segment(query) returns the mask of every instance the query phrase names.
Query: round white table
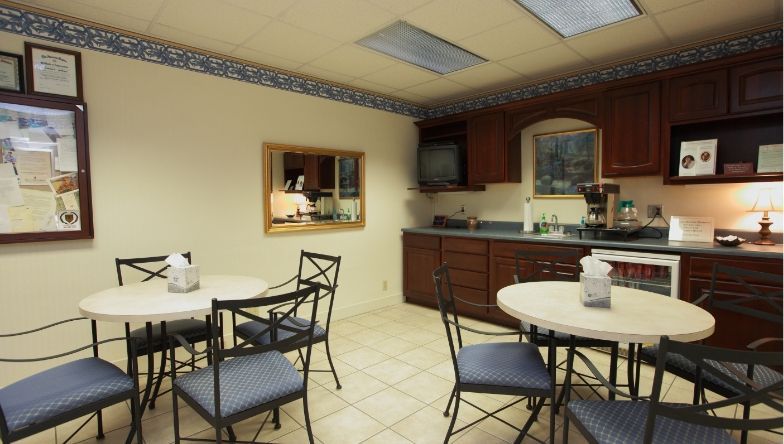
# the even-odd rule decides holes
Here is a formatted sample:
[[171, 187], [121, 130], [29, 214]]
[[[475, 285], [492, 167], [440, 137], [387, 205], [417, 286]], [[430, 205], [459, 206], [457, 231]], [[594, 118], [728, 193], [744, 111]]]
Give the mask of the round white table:
[[[163, 322], [160, 336], [165, 337], [165, 321], [206, 316], [209, 331], [212, 299], [225, 300], [239, 300], [264, 296], [269, 288], [267, 281], [254, 277], [230, 275], [206, 275], [200, 277], [200, 288], [187, 293], [169, 293], [167, 279], [157, 279], [106, 289], [86, 297], [79, 302], [79, 310], [82, 315], [94, 321], [122, 322], [126, 324], [126, 334], [130, 334], [129, 322], [144, 322], [146, 327], [147, 344], [153, 344], [152, 323]], [[144, 412], [150, 398], [153, 378], [148, 376], [140, 410]], [[154, 347], [147, 346], [147, 373], [152, 376], [154, 365]], [[93, 337], [97, 337], [95, 322], [93, 322]], [[162, 366], [158, 375], [159, 381], [163, 374]]]
[[106, 289], [93, 294], [81, 300], [79, 304], [79, 311], [83, 316], [99, 321], [122, 322], [156, 322], [204, 316], [210, 314], [212, 299], [229, 300], [248, 299], [265, 295], [268, 289], [268, 282], [255, 277], [228, 275], [206, 275], [200, 277], [200, 289], [187, 293], [169, 293], [166, 279], [157, 279]]
[[497, 301], [500, 308], [512, 316], [537, 326], [573, 335], [624, 343], [658, 343], [661, 336], [666, 335], [671, 339], [684, 342], [692, 342], [711, 336], [715, 327], [715, 320], [711, 314], [696, 305], [670, 297], [641, 290], [615, 286], [611, 287], [611, 308], [584, 307], [580, 299], [580, 287], [578, 282], [543, 281], [511, 285], [503, 288], [497, 293]]

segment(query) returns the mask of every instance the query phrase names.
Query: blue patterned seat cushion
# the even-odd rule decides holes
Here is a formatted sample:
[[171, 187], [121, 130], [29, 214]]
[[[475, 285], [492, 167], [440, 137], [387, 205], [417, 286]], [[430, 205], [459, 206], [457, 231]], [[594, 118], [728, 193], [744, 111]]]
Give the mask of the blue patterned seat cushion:
[[[219, 372], [221, 407], [221, 416], [227, 417], [248, 409], [277, 399], [303, 389], [304, 383], [298, 371], [280, 352], [271, 351], [263, 353], [239, 357], [221, 362]], [[213, 370], [212, 365], [177, 378], [174, 383], [214, 417], [215, 416]]]
[[461, 383], [549, 390], [551, 383], [551, 379], [537, 346], [529, 343], [510, 342], [508, 343], [486, 343], [470, 345], [461, 348], [457, 355], [457, 364]]
[[[568, 403], [567, 408], [598, 443], [603, 444], [617, 444], [642, 443], [645, 429], [649, 403], [642, 401], [615, 401], [575, 400]], [[653, 443], [663, 444], [686, 443], [715, 444], [735, 443], [730, 434], [722, 429], [712, 428], [684, 422], [661, 416], [657, 416], [655, 421]]]
[[[268, 322], [262, 323], [254, 321], [251, 321], [238, 325], [236, 329], [242, 337], [248, 338], [258, 333], [269, 326]], [[326, 330], [317, 324], [314, 328], [313, 341], [317, 342], [319, 338], [322, 338], [326, 336]], [[284, 330], [278, 329], [278, 338], [279, 340], [287, 338], [293, 335], [294, 333]], [[263, 345], [269, 344], [270, 341], [269, 334], [264, 334], [257, 339], [257, 342]], [[297, 328], [302, 328], [302, 327], [291, 322], [291, 319], [284, 319], [281, 324]], [[302, 318], [294, 317], [293, 318], [296, 322], [302, 325], [309, 325], [310, 321]]]
[[[166, 329], [167, 335], [174, 334], [180, 334], [189, 341], [198, 342], [205, 340], [208, 333], [205, 321], [196, 319], [184, 319], [180, 320], [170, 321], [166, 322]], [[142, 354], [147, 353], [147, 343], [146, 328], [142, 327], [132, 331], [131, 336], [137, 339], [137, 353]], [[152, 335], [153, 351], [161, 351], [161, 323], [152, 324]]]
[[[782, 380], [782, 374], [771, 368], [759, 365], [754, 367], [754, 380], [765, 386], [773, 384]], [[677, 353], [668, 353], [666, 364], [696, 377], [696, 366], [692, 361]], [[702, 371], [702, 375], [703, 381], [707, 383], [706, 388], [711, 389], [710, 384], [720, 387], [733, 393], [739, 393], [728, 384], [711, 373], [706, 371]], [[648, 362], [655, 362], [658, 355], [658, 345], [647, 347], [643, 347], [641, 351], [643, 359]], [[708, 359], [708, 363], [714, 363], [714, 367], [724, 374], [737, 381], [735, 375], [722, 365]], [[746, 364], [730, 363], [728, 364], [746, 376], [748, 368]]]
[[84, 358], [49, 369], [0, 389], [0, 403], [10, 431], [16, 431], [28, 426], [43, 422], [63, 413], [133, 389], [134, 385], [133, 380], [116, 366], [98, 358]]

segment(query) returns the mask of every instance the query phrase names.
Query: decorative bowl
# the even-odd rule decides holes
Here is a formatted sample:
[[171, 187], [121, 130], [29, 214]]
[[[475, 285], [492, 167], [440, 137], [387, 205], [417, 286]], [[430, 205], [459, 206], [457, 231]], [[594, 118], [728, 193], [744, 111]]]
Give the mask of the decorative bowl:
[[716, 237], [715, 240], [723, 246], [727, 246], [732, 247], [737, 246], [747, 241], [746, 239], [738, 237], [733, 235], [730, 235], [725, 237]]

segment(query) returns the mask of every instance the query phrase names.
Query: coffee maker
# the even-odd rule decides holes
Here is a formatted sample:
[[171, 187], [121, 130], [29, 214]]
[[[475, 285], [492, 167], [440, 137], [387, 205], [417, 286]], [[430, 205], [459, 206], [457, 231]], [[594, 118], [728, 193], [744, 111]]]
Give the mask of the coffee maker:
[[576, 188], [578, 193], [583, 195], [587, 205], [587, 214], [585, 218], [585, 227], [578, 228], [578, 233], [581, 239], [584, 232], [592, 233], [596, 237], [619, 236], [624, 240], [628, 240], [630, 234], [636, 234], [637, 230], [630, 230], [625, 227], [614, 227], [614, 216], [617, 199], [620, 193], [620, 186], [616, 184], [604, 183], [579, 183]]

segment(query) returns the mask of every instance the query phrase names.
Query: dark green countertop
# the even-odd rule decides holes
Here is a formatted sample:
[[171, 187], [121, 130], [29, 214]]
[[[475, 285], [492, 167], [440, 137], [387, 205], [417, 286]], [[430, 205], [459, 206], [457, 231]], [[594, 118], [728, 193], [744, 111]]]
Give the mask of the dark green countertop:
[[523, 234], [519, 232], [519, 224], [495, 223], [483, 224], [472, 233], [465, 228], [441, 228], [427, 227], [403, 228], [402, 232], [409, 233], [497, 240], [538, 243], [546, 243], [556, 245], [570, 245], [621, 250], [669, 253], [709, 254], [716, 255], [781, 259], [784, 253], [783, 244], [772, 246], [762, 246], [745, 243], [735, 247], [725, 247], [715, 242], [711, 243], [671, 241], [665, 237], [660, 239], [642, 238], [628, 241], [602, 240], [585, 238], [581, 239], [576, 233], [570, 236], [564, 237], [543, 236], [536, 234]]

